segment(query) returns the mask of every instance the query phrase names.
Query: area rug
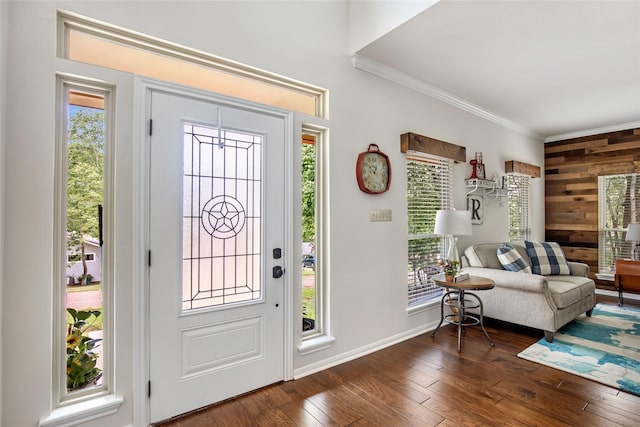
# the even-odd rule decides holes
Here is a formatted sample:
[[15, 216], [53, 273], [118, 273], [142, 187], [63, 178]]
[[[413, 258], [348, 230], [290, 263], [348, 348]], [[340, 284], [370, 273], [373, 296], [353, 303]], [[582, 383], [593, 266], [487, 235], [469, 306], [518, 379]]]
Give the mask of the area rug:
[[518, 354], [518, 357], [586, 378], [635, 394], [640, 396], [640, 310], [599, 304], [594, 309], [591, 318], [583, 315], [556, 332], [552, 343], [548, 343], [544, 338]]

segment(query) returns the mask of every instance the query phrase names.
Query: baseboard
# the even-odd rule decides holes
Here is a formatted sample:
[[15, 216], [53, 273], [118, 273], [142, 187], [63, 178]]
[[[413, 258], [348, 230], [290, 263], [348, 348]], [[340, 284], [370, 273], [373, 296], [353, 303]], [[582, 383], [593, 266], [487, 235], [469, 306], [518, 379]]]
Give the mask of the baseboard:
[[321, 371], [358, 358], [396, 344], [427, 332], [436, 328], [439, 322], [439, 319], [421, 326], [390, 337], [353, 350], [294, 370], [294, 379], [298, 379]]

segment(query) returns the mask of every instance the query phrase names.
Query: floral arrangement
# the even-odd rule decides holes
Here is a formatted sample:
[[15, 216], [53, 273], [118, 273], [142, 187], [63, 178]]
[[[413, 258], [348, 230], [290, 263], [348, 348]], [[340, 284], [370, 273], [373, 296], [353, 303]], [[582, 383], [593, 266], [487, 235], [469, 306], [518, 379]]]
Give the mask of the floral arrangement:
[[442, 267], [443, 273], [447, 276], [454, 276], [458, 273], [460, 266], [460, 262], [456, 260], [439, 260], [438, 265]]

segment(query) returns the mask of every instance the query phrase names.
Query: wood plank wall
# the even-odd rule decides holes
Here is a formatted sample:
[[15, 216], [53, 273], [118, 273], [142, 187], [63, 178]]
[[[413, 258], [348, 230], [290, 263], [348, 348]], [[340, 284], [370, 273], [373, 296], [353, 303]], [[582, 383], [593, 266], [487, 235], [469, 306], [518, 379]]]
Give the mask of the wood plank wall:
[[[546, 224], [545, 237], [546, 241], [554, 241], [560, 244], [569, 260], [587, 263], [590, 267], [592, 279], [596, 279], [594, 275], [598, 270], [598, 176], [640, 172], [640, 128], [626, 130], [554, 142], [545, 144], [545, 220]], [[612, 288], [612, 283], [595, 280], [599, 288]]]

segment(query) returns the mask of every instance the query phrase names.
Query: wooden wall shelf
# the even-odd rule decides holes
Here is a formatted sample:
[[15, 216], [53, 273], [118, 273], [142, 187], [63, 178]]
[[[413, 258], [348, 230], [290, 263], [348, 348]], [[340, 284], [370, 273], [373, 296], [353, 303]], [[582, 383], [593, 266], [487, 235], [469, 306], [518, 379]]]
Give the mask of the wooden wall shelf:
[[456, 162], [466, 162], [466, 148], [458, 145], [413, 133], [406, 133], [401, 135], [401, 152], [413, 151], [425, 153], [454, 160]]
[[541, 177], [541, 168], [538, 166], [517, 161], [512, 160], [510, 161], [505, 161], [505, 173], [517, 173], [531, 176], [532, 178], [536, 178]]

